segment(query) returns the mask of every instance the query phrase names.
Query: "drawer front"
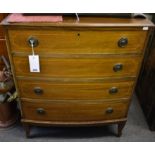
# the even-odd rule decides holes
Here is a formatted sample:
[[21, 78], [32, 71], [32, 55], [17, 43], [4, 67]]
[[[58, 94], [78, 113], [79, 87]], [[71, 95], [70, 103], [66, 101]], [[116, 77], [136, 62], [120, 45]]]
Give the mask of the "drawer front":
[[[28, 44], [28, 40], [31, 36], [32, 37], [38, 40], [38, 46], [34, 48], [37, 53], [71, 53], [73, 54], [78, 53], [134, 53], [141, 52], [144, 46], [145, 40], [147, 35], [147, 31], [139, 30], [113, 30], [95, 29], [91, 30], [87, 29], [82, 29], [81, 27], [81, 30], [68, 29], [42, 30], [26, 30], [22, 29], [14, 30], [9, 30], [9, 35], [11, 47], [12, 52], [24, 52], [31, 53], [31, 48]], [[123, 44], [119, 44], [122, 43], [123, 41]]]
[[45, 81], [23, 81], [19, 80], [18, 83], [20, 92], [20, 96], [23, 98], [42, 99], [54, 100], [73, 99], [90, 99], [88, 100], [95, 99], [110, 99], [125, 98], [129, 98], [131, 94], [134, 82], [130, 81], [131, 82], [123, 82], [115, 83], [117, 82], [112, 82], [106, 83], [108, 82], [102, 83], [86, 83], [88, 82], [82, 83], [62, 84], [49, 82]]
[[141, 57], [127, 57], [122, 56], [118, 57], [114, 57], [110, 58], [111, 57], [103, 58], [54, 58], [40, 57], [40, 73], [35, 73], [30, 72], [29, 66], [28, 57], [13, 57], [13, 62], [15, 66], [15, 72], [17, 76], [22, 76], [43, 77], [60, 77], [58, 78], [65, 77], [90, 77], [88, 78], [95, 77], [111, 77], [134, 76], [137, 74], [137, 70], [138, 70]]
[[77, 121], [99, 121], [113, 119], [117, 119], [126, 117], [128, 108], [128, 104], [126, 101], [122, 102], [111, 103], [84, 101], [74, 101], [76, 102], [71, 101], [47, 102], [44, 100], [42, 103], [41, 101], [35, 102], [23, 101], [22, 103], [23, 117], [24, 118], [31, 120], [48, 121], [70, 121], [68, 122]]

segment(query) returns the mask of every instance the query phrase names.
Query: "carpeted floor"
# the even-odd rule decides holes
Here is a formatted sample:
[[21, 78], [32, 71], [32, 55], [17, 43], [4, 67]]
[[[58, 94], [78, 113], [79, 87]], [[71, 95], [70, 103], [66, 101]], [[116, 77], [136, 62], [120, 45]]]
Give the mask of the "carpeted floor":
[[78, 141], [91, 142], [108, 142], [112, 141], [117, 142], [129, 141], [127, 142], [137, 141], [141, 142], [142, 141], [155, 141], [155, 132], [151, 132], [148, 128], [145, 118], [139, 105], [136, 97], [134, 95], [132, 102], [129, 112], [128, 119], [127, 123], [123, 131], [123, 135], [119, 138], [114, 135], [116, 131], [116, 126], [114, 125], [102, 127], [98, 127], [68, 128], [63, 128], [43, 127], [32, 127], [31, 132], [32, 138], [27, 139], [25, 136], [25, 133], [20, 123], [18, 123], [12, 127], [6, 130], [0, 129], [0, 141], [6, 142], [7, 141], [14, 141], [19, 142], [19, 141], [23, 142], [34, 141], [47, 142], [51, 141], [55, 142], [59, 141], [66, 142]]

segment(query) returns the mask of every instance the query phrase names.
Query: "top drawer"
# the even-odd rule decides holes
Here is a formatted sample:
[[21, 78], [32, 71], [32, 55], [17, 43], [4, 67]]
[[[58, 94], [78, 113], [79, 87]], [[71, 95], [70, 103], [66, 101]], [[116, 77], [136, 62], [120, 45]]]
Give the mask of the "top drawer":
[[144, 45], [147, 33], [147, 31], [139, 30], [116, 30], [118, 29], [110, 30], [105, 30], [104, 28], [96, 29], [91, 29], [81, 28], [80, 30], [76, 29], [56, 29], [44, 30], [46, 29], [40, 30], [41, 29], [35, 30], [22, 29], [14, 30], [9, 30], [9, 35], [11, 47], [11, 51], [14, 52], [31, 52], [31, 48], [28, 43], [28, 38], [32, 37], [36, 38], [38, 41], [38, 45], [35, 49], [36, 53], [60, 53], [67, 54], [98, 53], [115, 53], [113, 54], [122, 53], [138, 53], [142, 52]]

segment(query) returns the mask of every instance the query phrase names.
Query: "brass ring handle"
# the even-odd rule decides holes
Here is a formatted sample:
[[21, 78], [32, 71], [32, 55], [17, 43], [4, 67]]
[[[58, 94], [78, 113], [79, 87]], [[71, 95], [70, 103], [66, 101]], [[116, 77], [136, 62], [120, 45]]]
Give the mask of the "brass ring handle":
[[116, 94], [118, 92], [118, 88], [117, 87], [113, 87], [109, 89], [109, 94]]
[[31, 46], [31, 48], [33, 43], [33, 47], [36, 47], [37, 47], [39, 43], [38, 39], [35, 39], [37, 38], [30, 36], [32, 37], [29, 37], [27, 41], [29, 46]]
[[44, 109], [43, 108], [39, 108], [36, 110], [37, 114], [42, 115], [44, 115], [46, 113]]
[[113, 111], [113, 108], [110, 107], [106, 109], [106, 113], [109, 114], [113, 113], [114, 109]]
[[113, 70], [116, 72], [121, 71], [123, 68], [123, 64], [119, 63], [117, 65], [116, 63], [113, 67]]
[[118, 46], [122, 48], [126, 46], [128, 43], [128, 39], [126, 38], [121, 38], [118, 42]]
[[43, 90], [39, 87], [35, 87], [34, 89], [34, 93], [37, 95], [42, 95], [43, 94]]

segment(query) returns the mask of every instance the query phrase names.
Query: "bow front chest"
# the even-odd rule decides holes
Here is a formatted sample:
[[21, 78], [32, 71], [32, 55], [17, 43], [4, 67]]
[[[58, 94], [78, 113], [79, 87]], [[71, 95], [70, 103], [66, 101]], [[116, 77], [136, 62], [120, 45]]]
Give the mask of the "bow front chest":
[[[53, 23], [47, 23], [43, 22], [35, 23], [18, 22], [8, 23], [6, 18], [3, 23], [6, 33], [8, 52], [17, 91], [19, 96], [22, 118], [22, 122], [26, 129], [27, 136], [29, 136], [29, 126], [34, 125], [73, 126], [114, 124], [118, 124], [118, 136], [120, 136], [126, 121], [129, 107], [132, 95], [144, 55], [145, 48], [147, 45], [152, 29], [153, 24], [148, 19], [135, 19], [129, 18], [125, 19], [115, 18], [91, 17], [81, 17], [78, 23], [74, 17], [64, 17], [63, 22]], [[32, 50], [39, 58], [39, 62], [40, 72], [31, 72], [30, 69], [29, 55], [32, 55]]]

